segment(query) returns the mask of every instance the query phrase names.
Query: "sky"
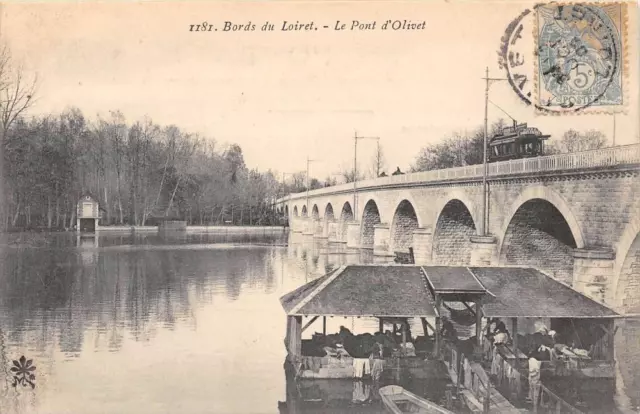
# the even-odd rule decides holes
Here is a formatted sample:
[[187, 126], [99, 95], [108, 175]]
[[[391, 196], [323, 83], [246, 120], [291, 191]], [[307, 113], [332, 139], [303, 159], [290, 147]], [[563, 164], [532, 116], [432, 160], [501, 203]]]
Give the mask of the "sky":
[[[505, 76], [498, 66], [497, 50], [508, 23], [532, 3], [451, 1], [400, 2], [329, 1], [319, 2], [123, 2], [98, 3], [93, 1], [68, 3], [8, 2], [1, 7], [0, 36], [28, 74], [38, 74], [37, 102], [30, 114], [58, 113], [74, 105], [91, 118], [119, 109], [131, 123], [146, 116], [163, 125], [175, 124], [183, 129], [214, 139], [221, 146], [234, 142], [241, 146], [248, 166], [288, 173], [306, 170], [306, 157], [316, 160], [310, 164], [310, 175], [322, 178], [353, 166], [353, 134], [379, 137], [389, 171], [409, 168], [422, 146], [439, 141], [454, 131], [473, 130], [484, 122], [484, 67], [489, 67], [491, 76]], [[600, 129], [612, 140], [614, 120], [610, 114], [571, 116], [539, 116], [519, 99], [506, 81], [492, 84], [489, 98], [513, 117], [557, 138], [567, 129]], [[627, 112], [616, 116], [616, 145], [638, 143], [638, 67], [636, 58], [628, 71]], [[349, 31], [352, 20], [382, 23], [390, 18], [425, 24], [423, 30]], [[258, 26], [254, 32], [189, 32], [190, 25], [206, 22], [222, 29], [225, 21]], [[373, 139], [358, 142], [359, 169], [368, 169], [376, 144]], [[637, 56], [637, 9], [629, 9], [628, 42], [632, 56]], [[313, 23], [318, 31], [280, 31], [283, 21]], [[489, 122], [506, 115], [490, 104]], [[259, 31], [267, 20], [275, 25], [272, 32]], [[347, 23], [347, 30], [334, 31], [337, 20]]]

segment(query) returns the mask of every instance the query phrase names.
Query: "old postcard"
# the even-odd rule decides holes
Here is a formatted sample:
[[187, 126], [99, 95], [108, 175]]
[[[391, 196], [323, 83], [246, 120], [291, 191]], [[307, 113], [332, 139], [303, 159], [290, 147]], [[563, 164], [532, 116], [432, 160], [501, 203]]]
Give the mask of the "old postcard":
[[473, 1], [469, 0], [393, 1], [90, 1], [8, 1], [0, 3], [0, 414], [491, 413], [639, 413], [640, 407], [640, 155], [638, 4], [624, 1]]

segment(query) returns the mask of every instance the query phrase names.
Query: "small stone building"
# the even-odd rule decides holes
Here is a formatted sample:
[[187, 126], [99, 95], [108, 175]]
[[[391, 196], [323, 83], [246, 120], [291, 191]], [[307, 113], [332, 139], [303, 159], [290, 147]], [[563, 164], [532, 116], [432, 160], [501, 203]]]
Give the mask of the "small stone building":
[[76, 231], [81, 232], [95, 232], [98, 227], [100, 216], [100, 212], [99, 203], [90, 196], [83, 196], [78, 202], [77, 207], [77, 224]]

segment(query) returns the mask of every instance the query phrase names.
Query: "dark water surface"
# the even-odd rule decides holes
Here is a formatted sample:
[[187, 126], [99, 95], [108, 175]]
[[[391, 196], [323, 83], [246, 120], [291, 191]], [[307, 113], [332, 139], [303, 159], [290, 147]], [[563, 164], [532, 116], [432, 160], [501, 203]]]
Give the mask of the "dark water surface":
[[[369, 253], [346, 253], [342, 248], [315, 243], [301, 235], [276, 232], [272, 234], [159, 236], [155, 235], [108, 235], [78, 239], [75, 234], [6, 235], [0, 244], [0, 414], [53, 413], [278, 413], [278, 402], [286, 400], [287, 388], [283, 366], [284, 357], [285, 316], [278, 299], [283, 294], [341, 264], [373, 261]], [[624, 322], [617, 335], [617, 354], [620, 361], [616, 404], [626, 412], [640, 405], [640, 322]], [[23, 355], [33, 360], [36, 387], [12, 387], [12, 361]], [[336, 318], [329, 321], [329, 331], [343, 325], [355, 330], [374, 327], [375, 321]], [[368, 412], [380, 412], [380, 407], [371, 407]], [[352, 394], [341, 386], [337, 392]]]

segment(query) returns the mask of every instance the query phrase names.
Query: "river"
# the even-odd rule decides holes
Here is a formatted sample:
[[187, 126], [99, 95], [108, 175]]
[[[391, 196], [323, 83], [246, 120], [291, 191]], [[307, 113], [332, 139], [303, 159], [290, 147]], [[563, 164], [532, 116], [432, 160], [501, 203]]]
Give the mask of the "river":
[[[278, 297], [340, 264], [371, 262], [370, 253], [348, 253], [344, 249], [315, 243], [301, 235], [277, 232], [272, 234], [237, 235], [193, 234], [178, 236], [105, 234], [81, 239], [70, 233], [5, 235], [0, 247], [0, 378], [0, 414], [62, 413], [278, 413], [278, 402], [286, 400], [287, 388], [283, 366], [285, 351], [283, 343], [286, 321]], [[616, 337], [619, 366], [615, 401], [621, 410], [631, 412], [640, 405], [640, 323], [631, 321], [622, 324]], [[32, 360], [35, 388], [13, 385], [12, 361], [24, 356]], [[330, 323], [329, 329], [344, 324], [357, 330], [369, 321], [337, 320]]]

